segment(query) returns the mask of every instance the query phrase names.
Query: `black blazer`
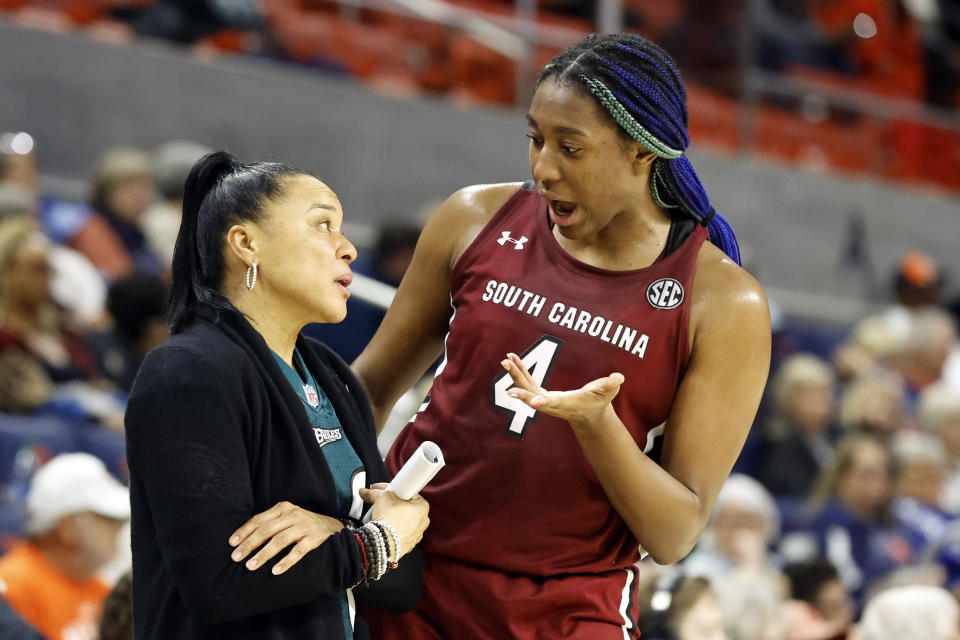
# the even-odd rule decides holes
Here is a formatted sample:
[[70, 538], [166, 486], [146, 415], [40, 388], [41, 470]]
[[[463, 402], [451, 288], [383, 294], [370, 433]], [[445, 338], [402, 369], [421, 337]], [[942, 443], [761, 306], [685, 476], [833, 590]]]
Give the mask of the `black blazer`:
[[[246, 520], [284, 500], [319, 514], [335, 514], [337, 490], [301, 403], [262, 338], [239, 313], [201, 309], [191, 324], [147, 355], [133, 387], [126, 415], [128, 458], [131, 480], [134, 627], [136, 640], [207, 639], [340, 639], [344, 637], [340, 596], [361, 574], [355, 537], [345, 530], [334, 535], [279, 577], [269, 569], [285, 552], [254, 572], [230, 559], [229, 535]], [[365, 391], [345, 363], [328, 348], [301, 335], [296, 343], [305, 363], [333, 404], [345, 433], [365, 466], [368, 485], [390, 479], [377, 450], [373, 419]], [[418, 550], [403, 558], [399, 568], [368, 588], [355, 588], [356, 599], [386, 609], [409, 610], [416, 604], [422, 585], [422, 558]], [[368, 638], [365, 624], [358, 611], [355, 638]]]

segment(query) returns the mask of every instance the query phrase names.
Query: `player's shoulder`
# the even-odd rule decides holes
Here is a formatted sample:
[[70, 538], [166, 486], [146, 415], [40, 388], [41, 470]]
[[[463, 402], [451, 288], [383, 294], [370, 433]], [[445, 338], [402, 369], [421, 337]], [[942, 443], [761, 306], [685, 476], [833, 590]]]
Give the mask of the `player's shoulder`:
[[452, 268], [462, 253], [473, 241], [492, 218], [524, 184], [519, 182], [473, 185], [460, 189], [447, 198], [432, 215], [421, 237], [421, 245], [430, 252], [443, 256], [448, 265]]
[[762, 288], [754, 277], [713, 244], [705, 241], [698, 257], [693, 285], [692, 298], [695, 309], [699, 307], [699, 315], [730, 314], [740, 314], [768, 318], [769, 312], [766, 298]]
[[491, 218], [524, 184], [520, 182], [512, 182], [510, 183], [480, 184], [468, 186], [460, 189], [451, 195], [441, 206], [440, 210], [450, 215], [460, 215], [470, 217]]

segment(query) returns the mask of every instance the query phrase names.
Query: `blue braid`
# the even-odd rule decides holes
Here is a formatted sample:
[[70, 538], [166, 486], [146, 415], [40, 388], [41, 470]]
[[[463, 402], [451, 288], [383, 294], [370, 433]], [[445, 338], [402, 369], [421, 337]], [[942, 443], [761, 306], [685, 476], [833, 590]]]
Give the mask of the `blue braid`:
[[[636, 50], [626, 46], [618, 44], [616, 48], [655, 67], [656, 74], [654, 79], [663, 82], [680, 77], [680, 73], [669, 58], [666, 58], [667, 68], [661, 65], [660, 61], [642, 51]], [[681, 115], [685, 127], [687, 114], [685, 102], [686, 98], [686, 93], [682, 82], [670, 83], [669, 90], [665, 92], [665, 100], [669, 100], [676, 111]], [[648, 80], [646, 73], [642, 69], [633, 71]]]
[[584, 84], [601, 105], [627, 134], [657, 156], [651, 169], [650, 184], [651, 193], [659, 206], [680, 212], [699, 221], [707, 227], [711, 242], [740, 265], [739, 247], [732, 229], [723, 216], [715, 211], [703, 186], [691, 164], [683, 153], [689, 145], [687, 126], [686, 92], [678, 68], [666, 52], [640, 36], [629, 34], [611, 34], [602, 36], [591, 36], [557, 56], [541, 73], [540, 81], [554, 75], [575, 79]]
[[[645, 114], [660, 111], [659, 102], [646, 94], [644, 90], [650, 87], [657, 93], [657, 97], [662, 99], [664, 94], [658, 87], [642, 84], [637, 77], [627, 72], [614, 62], [601, 58], [600, 62], [612, 72], [612, 77], [618, 84], [632, 86], [641, 92], [635, 95], [636, 100], [619, 91], [611, 90], [617, 98], [633, 114]], [[646, 128], [672, 147], [685, 148], [689, 142], [685, 134], [685, 126], [679, 123], [675, 118], [671, 118], [672, 114], [666, 114], [670, 121], [662, 123], [656, 119], [648, 118], [641, 120]], [[682, 138], [676, 138], [677, 131], [684, 134]], [[638, 100], [642, 102], [642, 108], [636, 104]]]

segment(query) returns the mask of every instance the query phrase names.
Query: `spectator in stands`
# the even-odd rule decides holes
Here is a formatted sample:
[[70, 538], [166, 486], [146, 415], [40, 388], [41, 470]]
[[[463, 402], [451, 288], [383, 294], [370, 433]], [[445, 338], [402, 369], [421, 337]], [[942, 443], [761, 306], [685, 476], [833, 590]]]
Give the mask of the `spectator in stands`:
[[780, 518], [776, 504], [767, 490], [753, 478], [740, 474], [733, 474], [728, 478], [719, 494], [703, 537], [695, 550], [683, 563], [684, 571], [687, 575], [702, 576], [713, 579], [739, 572], [755, 574], [768, 578], [770, 583], [768, 587], [780, 588], [779, 579], [776, 569], [780, 563], [769, 551], [770, 545], [779, 538]]
[[173, 251], [180, 225], [185, 181], [188, 174], [195, 162], [209, 151], [206, 147], [190, 141], [173, 141], [162, 144], [155, 152], [153, 158], [153, 171], [159, 198], [143, 215], [142, 227], [150, 248], [160, 261], [164, 271], [169, 271], [173, 256]]
[[822, 556], [836, 566], [844, 583], [855, 596], [859, 597], [874, 579], [913, 560], [909, 543], [889, 524], [888, 505], [891, 497], [892, 463], [887, 448], [883, 442], [868, 434], [857, 434], [848, 437], [839, 444], [830, 465], [824, 469], [817, 481], [811, 500], [800, 523], [801, 533], [790, 534], [792, 538], [806, 539], [810, 544], [811, 557]]
[[903, 388], [901, 378], [895, 374], [882, 369], [875, 369], [850, 383], [844, 393], [840, 403], [839, 420], [841, 425], [846, 433], [867, 433], [883, 439], [888, 438], [901, 429], [904, 423], [903, 414]]
[[914, 311], [907, 343], [905, 368], [903, 372], [908, 393], [912, 399], [927, 386], [939, 381], [944, 376], [944, 369], [951, 354], [957, 347], [957, 330], [952, 318], [945, 310], [931, 307]]
[[122, 401], [103, 388], [93, 353], [58, 307], [52, 302], [50, 292], [51, 267], [49, 257], [50, 243], [31, 220], [17, 217], [0, 222], [0, 369], [11, 375], [4, 375], [0, 381], [4, 393], [0, 394], [0, 409], [27, 414], [46, 404], [48, 409], [65, 413], [69, 418], [94, 418], [109, 426], [120, 426], [122, 422]]
[[0, 223], [0, 334], [3, 338], [2, 345], [7, 346], [16, 343], [42, 359], [55, 377], [63, 379], [93, 375], [92, 365], [78, 347], [69, 342], [71, 336], [63, 335], [50, 295], [51, 266], [49, 260], [49, 242], [32, 221], [24, 218], [11, 218]]
[[893, 287], [896, 304], [908, 309], [915, 309], [938, 305], [942, 303], [943, 282], [944, 278], [939, 267], [933, 259], [919, 251], [908, 251], [902, 258], [898, 265], [893, 277]]
[[[124, 256], [129, 264], [129, 269], [113, 273], [114, 278], [135, 271], [155, 274], [164, 271], [160, 261], [150, 248], [142, 229], [142, 216], [154, 199], [154, 185], [150, 157], [144, 152], [135, 148], [116, 147], [105, 152], [99, 161], [93, 178], [91, 192], [91, 206], [107, 223], [114, 235], [120, 242]], [[103, 257], [100, 248], [89, 246], [85, 252], [96, 265], [100, 266], [95, 256]], [[119, 257], [112, 258], [119, 262], [123, 258]]]
[[38, 470], [32, 480], [27, 498], [27, 539], [0, 558], [0, 577], [7, 583], [6, 599], [14, 609], [49, 640], [95, 640], [101, 604], [111, 588], [96, 573], [116, 552], [117, 534], [130, 513], [128, 492], [125, 487], [110, 475], [100, 460], [84, 452], [58, 455]]
[[31, 217], [35, 207], [35, 200], [33, 196], [30, 192], [16, 184], [0, 182], [0, 221], [12, 216], [16, 216]]
[[787, 627], [787, 640], [838, 640], [845, 637], [853, 619], [854, 610], [852, 601], [835, 567], [826, 560], [817, 559], [812, 561], [792, 563], [784, 567], [784, 572], [789, 584], [789, 599], [784, 605], [784, 614]]
[[104, 600], [100, 619], [98, 640], [134, 640], [132, 613], [132, 574], [128, 572], [119, 578], [111, 591]]
[[[3, 134], [0, 139], [9, 141], [0, 145], [0, 219], [12, 216], [37, 217], [47, 235], [59, 242], [65, 242], [68, 238], [62, 237], [66, 229], [74, 230], [90, 219], [92, 214], [87, 206], [63, 201], [53, 197], [39, 195], [36, 161], [32, 138], [24, 132], [13, 134]], [[49, 255], [54, 272], [51, 292], [55, 300], [83, 326], [95, 326], [102, 318], [106, 287], [97, 271], [83, 255], [61, 244], [54, 244]], [[28, 145], [10, 142], [25, 136], [30, 140]]]
[[922, 428], [940, 439], [943, 444], [946, 455], [947, 474], [940, 504], [947, 513], [960, 514], [960, 391], [942, 384], [928, 386], [921, 394], [918, 403], [918, 423]]
[[957, 640], [960, 636], [960, 607], [954, 597], [944, 589], [928, 586], [904, 586], [887, 590], [873, 597], [867, 605], [859, 627], [858, 640]]
[[960, 584], [960, 546], [947, 540], [955, 519], [943, 511], [938, 504], [943, 490], [946, 471], [946, 455], [942, 442], [934, 436], [919, 432], [904, 432], [893, 439], [892, 448], [895, 463], [894, 494], [890, 510], [894, 522], [911, 546], [915, 558], [929, 562], [936, 562], [947, 571], [947, 585]]
[[16, 217], [0, 222], [0, 356], [4, 375], [3, 393], [0, 397], [0, 409], [13, 412], [29, 412], [45, 402], [49, 397], [53, 380], [64, 380], [92, 375], [92, 362], [71, 333], [61, 331], [57, 314], [50, 301], [50, 266], [47, 253], [49, 244], [31, 220]]
[[100, 369], [106, 377], [126, 391], [130, 390], [139, 367], [146, 354], [169, 336], [165, 315], [167, 299], [169, 293], [167, 285], [160, 277], [147, 274], [134, 274], [114, 282], [108, 290], [107, 308], [113, 322], [112, 330], [88, 335], [87, 339], [96, 353]]
[[[120, 240], [102, 217], [95, 214], [88, 205], [65, 201], [51, 197], [41, 197], [38, 188], [38, 170], [36, 164], [36, 156], [31, 138], [28, 151], [9, 145], [0, 144], [0, 180], [5, 184], [14, 184], [28, 191], [35, 198], [37, 214], [45, 234], [56, 242], [70, 247], [87, 256], [100, 272], [112, 278], [132, 270], [132, 264]], [[4, 140], [12, 134], [4, 134]], [[12, 135], [29, 135], [21, 133]]]
[[782, 606], [782, 602], [786, 588], [782, 576], [778, 579], [774, 589], [766, 576], [745, 574], [740, 573], [719, 578], [712, 583], [724, 616], [726, 634], [730, 640], [786, 640], [786, 631]]
[[887, 314], [876, 314], [863, 319], [856, 324], [849, 339], [835, 350], [833, 357], [833, 365], [841, 381], [847, 384], [858, 378], [869, 375], [879, 368], [895, 371], [901, 370], [905, 359], [906, 338], [909, 327], [909, 315], [902, 327], [900, 321], [892, 318]]
[[766, 428], [766, 453], [757, 478], [777, 497], [806, 497], [817, 475], [830, 460], [833, 449], [832, 441], [836, 430], [834, 400], [834, 375], [829, 365], [813, 355], [801, 354], [791, 357], [781, 365], [772, 386], [774, 414]]
[[700, 577], [686, 577], [678, 573], [659, 576], [651, 576], [647, 583], [640, 585], [637, 596], [639, 605], [638, 627], [643, 638], [651, 640], [728, 640], [724, 628], [724, 617], [716, 595], [707, 579]]

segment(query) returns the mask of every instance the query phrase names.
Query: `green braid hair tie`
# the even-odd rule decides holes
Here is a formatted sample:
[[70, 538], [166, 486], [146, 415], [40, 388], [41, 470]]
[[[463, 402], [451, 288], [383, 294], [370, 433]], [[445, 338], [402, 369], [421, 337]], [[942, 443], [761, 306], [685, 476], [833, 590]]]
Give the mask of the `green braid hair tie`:
[[585, 76], [580, 76], [594, 96], [606, 109], [623, 130], [635, 140], [639, 142], [657, 156], [668, 159], [676, 159], [684, 155], [682, 150], [674, 149], [663, 143], [639, 123], [625, 108], [602, 82]]

